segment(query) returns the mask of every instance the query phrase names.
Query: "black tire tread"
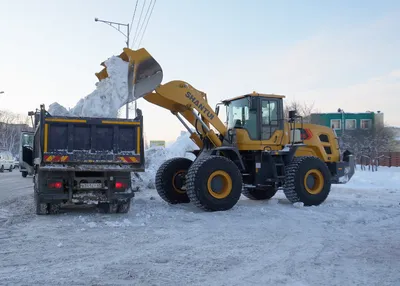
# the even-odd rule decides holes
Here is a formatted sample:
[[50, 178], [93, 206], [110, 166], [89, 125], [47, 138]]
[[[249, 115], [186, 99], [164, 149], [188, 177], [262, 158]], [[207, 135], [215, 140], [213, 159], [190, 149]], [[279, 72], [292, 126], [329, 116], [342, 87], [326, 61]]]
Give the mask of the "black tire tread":
[[[267, 200], [271, 199], [276, 193], [277, 191], [276, 189], [274, 193], [271, 197], [270, 195], [264, 198], [262, 198], [258, 196], [256, 194], [255, 195], [256, 189], [252, 188], [248, 188], [244, 187], [242, 190], [242, 195], [243, 195], [249, 199], [254, 200]], [[270, 192], [272, 191], [268, 188], [269, 189], [263, 190], [266, 192]], [[271, 189], [273, 188], [272, 186]]]
[[184, 157], [177, 157], [166, 160], [162, 165], [161, 165], [157, 171], [155, 181], [156, 188], [157, 192], [161, 198], [165, 201], [170, 204], [187, 203], [191, 202], [190, 201], [189, 197], [186, 195], [182, 195], [182, 199], [175, 199], [173, 200], [169, 198], [166, 191], [163, 186], [163, 174], [170, 166], [178, 161], [188, 161], [193, 162], [189, 159]]
[[[210, 156], [202, 158], [201, 158], [195, 161], [192, 165], [188, 171], [187, 176], [186, 182], [187, 184], [187, 193], [189, 197], [191, 203], [192, 203], [197, 207], [203, 210], [208, 212], [213, 211], [212, 209], [202, 203], [198, 198], [195, 191], [195, 182], [199, 168], [203, 163], [216, 157], [221, 158], [221, 160], [225, 160], [228, 164], [232, 162], [231, 160], [225, 157], [219, 156]], [[239, 170], [238, 168], [237, 170], [237, 176], [242, 177], [242, 175]]]
[[131, 205], [131, 200], [126, 201], [128, 202], [119, 202], [118, 205], [117, 213], [128, 213], [130, 209]]
[[305, 161], [312, 160], [319, 160], [321, 159], [315, 156], [302, 156], [300, 157], [294, 157], [292, 161], [287, 167], [285, 172], [286, 172], [285, 184], [284, 185], [283, 190], [286, 197], [291, 203], [294, 203], [301, 202], [301, 199], [298, 194], [296, 190], [296, 181], [295, 183], [297, 172], [299, 171], [300, 165], [302, 165]]

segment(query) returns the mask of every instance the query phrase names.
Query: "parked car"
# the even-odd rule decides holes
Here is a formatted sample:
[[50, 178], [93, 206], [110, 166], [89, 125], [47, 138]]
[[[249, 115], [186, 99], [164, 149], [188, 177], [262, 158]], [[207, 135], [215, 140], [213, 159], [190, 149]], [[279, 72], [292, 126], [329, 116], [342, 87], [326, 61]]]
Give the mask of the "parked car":
[[14, 164], [14, 159], [11, 153], [11, 152], [4, 150], [0, 150], [0, 172], [4, 172], [4, 170], [9, 170], [7, 171], [12, 172]]

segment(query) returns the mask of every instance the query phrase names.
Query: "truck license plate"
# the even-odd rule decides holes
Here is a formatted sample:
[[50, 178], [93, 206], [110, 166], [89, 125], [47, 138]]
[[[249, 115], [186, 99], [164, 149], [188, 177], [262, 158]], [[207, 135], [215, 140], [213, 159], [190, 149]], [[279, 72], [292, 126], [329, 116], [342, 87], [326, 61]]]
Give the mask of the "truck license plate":
[[80, 188], [85, 189], [95, 189], [102, 188], [102, 184], [100, 183], [81, 183], [80, 186]]

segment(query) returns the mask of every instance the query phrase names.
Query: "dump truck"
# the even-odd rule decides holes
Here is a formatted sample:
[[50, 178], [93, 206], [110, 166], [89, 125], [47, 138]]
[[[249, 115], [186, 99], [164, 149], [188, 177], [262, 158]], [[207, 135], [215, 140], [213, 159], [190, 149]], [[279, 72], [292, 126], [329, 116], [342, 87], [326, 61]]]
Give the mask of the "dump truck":
[[143, 117], [139, 108], [135, 119], [98, 118], [86, 117], [63, 117], [53, 116], [46, 111], [45, 106], [41, 105], [39, 109], [28, 114], [35, 117], [34, 124], [35, 128], [32, 148], [26, 145], [23, 149], [23, 161], [33, 169], [34, 193], [35, 210], [38, 215], [53, 214], [57, 213], [63, 204], [95, 204], [102, 211], [106, 213], [128, 213], [136, 188], [131, 183], [131, 172], [144, 172], [143, 127]]
[[[191, 203], [206, 211], [222, 211], [231, 209], [243, 195], [252, 200], [267, 200], [272, 198], [279, 189], [283, 189], [287, 199], [292, 203], [300, 202], [307, 206], [317, 206], [326, 200], [330, 192], [332, 184], [342, 184], [348, 182], [354, 174], [354, 157], [349, 150], [342, 152], [339, 147], [338, 140], [334, 131], [328, 127], [304, 123], [303, 119], [293, 109], [285, 119], [283, 95], [261, 93], [255, 91], [223, 100], [214, 109], [209, 105], [206, 93], [181, 80], [174, 80], [161, 85], [163, 72], [161, 67], [146, 49], [132, 50], [125, 47], [119, 57], [128, 63], [135, 71], [132, 81], [133, 86], [139, 86], [138, 92], [133, 91], [133, 99], [142, 98], [171, 112], [190, 133], [190, 137], [199, 149], [192, 152], [197, 157], [193, 161], [186, 158], [172, 158], [161, 165], [156, 174], [156, 189], [161, 198], [170, 204]], [[220, 106], [225, 107], [227, 113], [226, 124], [218, 117]], [[95, 75], [101, 80], [107, 77], [107, 67]]]

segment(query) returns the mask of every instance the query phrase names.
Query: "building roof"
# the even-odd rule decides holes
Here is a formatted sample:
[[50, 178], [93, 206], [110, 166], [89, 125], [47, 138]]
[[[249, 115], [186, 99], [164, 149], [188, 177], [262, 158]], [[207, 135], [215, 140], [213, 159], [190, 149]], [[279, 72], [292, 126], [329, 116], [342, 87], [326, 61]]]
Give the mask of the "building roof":
[[[343, 112], [343, 114], [383, 114], [385, 113], [378, 111], [380, 112], [367, 111], [365, 112]], [[335, 111], [337, 112], [333, 112], [317, 113], [311, 113], [311, 115], [326, 115], [337, 114], [341, 114], [341, 112], [339, 112]]]

